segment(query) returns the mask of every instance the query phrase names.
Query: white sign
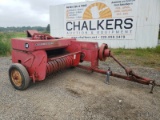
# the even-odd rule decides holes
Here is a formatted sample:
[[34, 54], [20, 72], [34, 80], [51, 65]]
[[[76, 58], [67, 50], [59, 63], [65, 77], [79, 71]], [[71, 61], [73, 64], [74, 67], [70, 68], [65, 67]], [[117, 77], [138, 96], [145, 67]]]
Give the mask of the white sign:
[[136, 27], [136, 23], [137, 19], [136, 18], [137, 0], [109, 0], [105, 1], [97, 1], [78, 3], [65, 5], [65, 31], [65, 36], [74, 38], [83, 39], [98, 39], [102, 40], [107, 39], [112, 39], [121, 40], [119, 39], [126, 40], [133, 40], [135, 36]]

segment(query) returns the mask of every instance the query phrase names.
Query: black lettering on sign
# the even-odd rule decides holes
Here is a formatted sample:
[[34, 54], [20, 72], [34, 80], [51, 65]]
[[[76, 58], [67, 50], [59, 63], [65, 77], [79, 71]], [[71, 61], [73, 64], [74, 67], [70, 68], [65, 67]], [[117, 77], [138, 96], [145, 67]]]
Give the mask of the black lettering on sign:
[[122, 29], [122, 23], [123, 23], [122, 19], [115, 19], [115, 28], [116, 30], [119, 25], [120, 29]]
[[103, 31], [104, 29], [102, 25], [102, 24], [104, 21], [103, 19], [100, 23], [99, 19], [97, 22], [97, 29], [98, 31], [100, 26]]
[[82, 31], [85, 27], [86, 30], [88, 30], [88, 27], [86, 21], [84, 21], [81, 29]]
[[113, 21], [113, 19], [109, 19], [111, 20], [106, 20], [106, 29], [114, 29], [112, 27], [108, 27], [112, 25]]
[[73, 29], [74, 31], [77, 26], [79, 31], [80, 29], [80, 22], [79, 20], [77, 25], [74, 21], [73, 25]]
[[72, 22], [67, 22], [66, 25], [66, 29], [69, 31], [73, 30], [72, 29], [72, 27], [70, 28], [68, 28], [68, 24], [71, 24], [72, 25]]
[[90, 20], [89, 23], [90, 30], [96, 30], [96, 28], [92, 28], [92, 22]]
[[133, 19], [132, 18], [129, 18], [125, 19], [124, 23], [126, 24], [124, 25], [128, 25], [123, 27], [126, 29], [131, 29], [133, 26], [132, 21], [133, 23]]

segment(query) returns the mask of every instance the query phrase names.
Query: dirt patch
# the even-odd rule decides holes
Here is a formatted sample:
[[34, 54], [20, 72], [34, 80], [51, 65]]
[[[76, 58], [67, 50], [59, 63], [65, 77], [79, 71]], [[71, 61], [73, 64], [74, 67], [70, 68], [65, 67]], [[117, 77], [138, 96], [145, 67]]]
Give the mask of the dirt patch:
[[73, 95], [77, 97], [80, 97], [83, 93], [80, 92], [74, 89], [70, 88], [66, 88], [67, 91], [71, 93], [71, 95]]

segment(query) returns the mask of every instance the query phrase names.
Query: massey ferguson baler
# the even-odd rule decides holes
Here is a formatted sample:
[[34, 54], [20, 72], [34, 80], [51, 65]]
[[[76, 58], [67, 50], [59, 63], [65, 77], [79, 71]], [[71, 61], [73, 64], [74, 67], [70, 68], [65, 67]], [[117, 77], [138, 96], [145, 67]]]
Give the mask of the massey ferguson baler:
[[[13, 64], [10, 66], [9, 71], [9, 76], [11, 84], [17, 89], [19, 90], [23, 90], [27, 88], [28, 87], [31, 80], [34, 82], [44, 80], [45, 78], [53, 73], [66, 68], [73, 67], [77, 67], [81, 68], [95, 72], [101, 73], [106, 75], [106, 82], [109, 82], [109, 77], [111, 76], [120, 78], [131, 81], [136, 82], [147, 85], [152, 85], [150, 93], [151, 92], [152, 93], [154, 86], [160, 86], [160, 85], [156, 84], [155, 81], [148, 78], [141, 77], [133, 72], [130, 68], [128, 68], [123, 65], [114, 57], [109, 49], [107, 44], [102, 44], [99, 48], [97, 42], [89, 42], [77, 41], [76, 39], [70, 38], [63, 38], [53, 37], [47, 34], [38, 33], [37, 31], [33, 30], [28, 30], [27, 33], [28, 38], [18, 38], [12, 39], [12, 60]], [[127, 75], [122, 75], [112, 72], [109, 68], [106, 72], [106, 70], [102, 70], [98, 68], [99, 61], [104, 61], [108, 58], [106, 57], [110, 57], [112, 58], [125, 70], [126, 74]], [[91, 63], [90, 66], [83, 66], [78, 64], [83, 61], [87, 61]]]

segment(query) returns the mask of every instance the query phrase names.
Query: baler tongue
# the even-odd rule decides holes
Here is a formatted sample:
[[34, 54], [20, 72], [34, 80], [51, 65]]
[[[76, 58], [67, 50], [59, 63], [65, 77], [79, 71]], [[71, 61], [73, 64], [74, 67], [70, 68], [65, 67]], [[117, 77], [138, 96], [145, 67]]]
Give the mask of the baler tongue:
[[156, 81], [149, 78], [145, 78], [138, 75], [130, 68], [125, 67], [122, 63], [120, 63], [110, 52], [110, 58], [111, 56], [114, 60], [115, 61], [125, 70], [127, 76], [121, 75], [114, 73], [111, 72], [111, 76], [118, 77], [119, 78], [123, 78], [123, 79], [131, 81], [136, 82], [147, 85], [152, 85], [150, 93], [153, 93], [153, 89], [155, 86], [159, 86], [160, 88], [160, 85], [155, 82]]

